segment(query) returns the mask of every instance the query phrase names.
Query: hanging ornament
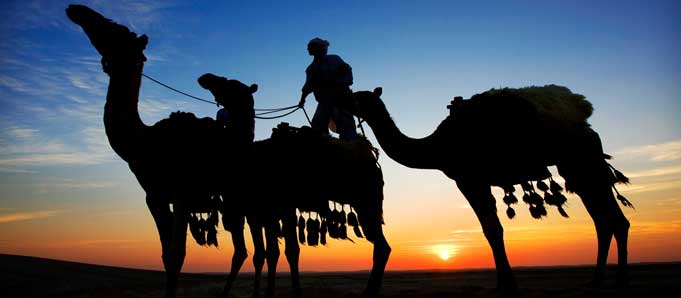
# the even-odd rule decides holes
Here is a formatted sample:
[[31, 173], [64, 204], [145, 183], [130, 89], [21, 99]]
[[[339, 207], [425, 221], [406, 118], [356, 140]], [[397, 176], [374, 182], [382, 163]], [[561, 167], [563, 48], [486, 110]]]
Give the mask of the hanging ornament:
[[326, 245], [327, 226], [327, 223], [325, 219], [323, 219], [321, 223], [320, 232], [320, 242], [322, 245]]
[[301, 244], [305, 244], [305, 231], [304, 233], [305, 225], [305, 220], [302, 215], [302, 212], [298, 220], [298, 235], [299, 241]]

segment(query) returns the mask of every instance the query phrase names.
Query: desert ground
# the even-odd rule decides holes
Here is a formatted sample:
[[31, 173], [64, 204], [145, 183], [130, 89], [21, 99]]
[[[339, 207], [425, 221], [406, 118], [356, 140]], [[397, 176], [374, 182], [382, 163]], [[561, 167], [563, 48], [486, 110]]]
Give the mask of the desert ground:
[[[0, 254], [0, 297], [161, 297], [164, 272], [93, 265], [29, 257]], [[591, 278], [592, 266], [581, 266], [514, 268], [523, 297], [677, 297], [681, 289], [681, 263], [647, 263], [631, 265], [631, 285], [627, 288], [617, 288], [614, 284], [614, 267], [609, 268], [608, 282], [601, 288], [594, 289], [583, 285]], [[386, 273], [382, 294], [383, 297], [496, 297], [495, 282], [495, 271], [488, 269], [478, 270], [427, 271], [390, 271]], [[303, 297], [358, 297], [368, 277], [368, 272], [336, 272], [332, 273], [302, 273]], [[184, 274], [181, 279], [179, 297], [217, 297], [222, 288], [224, 275], [216, 274]], [[235, 284], [231, 297], [251, 297], [252, 273], [242, 273]], [[289, 277], [287, 273], [279, 273], [278, 279], [277, 297], [290, 297]]]

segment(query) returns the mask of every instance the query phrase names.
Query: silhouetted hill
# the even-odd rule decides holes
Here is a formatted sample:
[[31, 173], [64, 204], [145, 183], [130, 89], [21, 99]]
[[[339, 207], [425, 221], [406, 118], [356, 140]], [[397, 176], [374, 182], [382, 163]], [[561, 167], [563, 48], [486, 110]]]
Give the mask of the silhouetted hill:
[[[160, 297], [163, 283], [163, 272], [93, 265], [38, 258], [0, 254], [0, 297]], [[537, 267], [516, 268], [517, 278], [525, 297], [676, 297], [681, 289], [681, 263], [655, 263], [651, 264], [634, 264], [630, 267], [632, 283], [628, 289], [619, 289], [614, 286], [614, 268], [609, 268], [608, 282], [602, 289], [593, 289], [583, 286], [593, 273], [593, 266]], [[492, 269], [478, 270], [432, 271], [390, 271], [386, 273], [382, 297], [495, 297], [496, 276]], [[335, 272], [331, 273], [303, 273], [301, 277], [304, 297], [357, 297], [366, 283], [368, 272]], [[179, 297], [218, 297], [223, 285], [224, 276], [209, 274], [184, 274], [181, 279]], [[251, 297], [252, 274], [245, 273], [237, 280], [232, 297]], [[287, 274], [280, 274], [278, 280], [278, 297], [289, 297], [289, 278]]]

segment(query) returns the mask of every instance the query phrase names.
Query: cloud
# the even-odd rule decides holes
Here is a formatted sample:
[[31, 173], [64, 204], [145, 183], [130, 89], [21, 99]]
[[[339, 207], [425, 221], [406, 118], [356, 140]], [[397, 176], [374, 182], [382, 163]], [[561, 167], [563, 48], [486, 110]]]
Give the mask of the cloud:
[[117, 184], [107, 181], [91, 181], [68, 179], [52, 179], [47, 181], [35, 184], [35, 188], [42, 193], [49, 193], [54, 191], [58, 189], [66, 189], [70, 190], [77, 189], [97, 189], [112, 188]]
[[629, 185], [618, 186], [619, 191], [626, 195], [628, 194], [650, 192], [655, 191], [669, 190], [672, 189], [681, 189], [681, 180], [677, 180], [675, 181], [657, 182], [643, 183], [627, 184]]
[[[30, 129], [31, 138], [16, 138], [17, 128], [3, 132], [0, 136], [0, 172], [23, 173], [30, 172], [30, 168], [40, 166], [91, 165], [100, 164], [116, 160], [116, 155], [110, 147], [103, 128], [99, 127], [87, 127], [75, 132], [78, 136], [78, 144], [73, 144], [67, 145], [65, 140], [57, 139], [50, 139], [41, 134], [38, 130]], [[29, 130], [19, 128], [19, 135], [27, 135]]]
[[66, 212], [63, 210], [49, 210], [45, 211], [20, 212], [15, 213], [7, 214], [0, 215], [0, 223], [6, 223], [29, 220], [45, 218], [54, 216]]
[[658, 168], [637, 172], [630, 172], [626, 174], [629, 178], [645, 178], [661, 176], [666, 176], [673, 175], [681, 173], [681, 166], [673, 166], [671, 167], [666, 167]]
[[0, 86], [2, 86], [14, 91], [23, 93], [27, 93], [31, 91], [31, 89], [24, 81], [5, 75], [0, 75]]
[[681, 160], [681, 141], [673, 141], [671, 142], [625, 148], [615, 153], [616, 157], [624, 159], [624, 158], [629, 159], [643, 158], [651, 161], [660, 162], [665, 162]]
[[9, 129], [9, 133], [13, 135], [14, 137], [19, 138], [24, 138], [22, 139], [30, 138], [34, 137], [34, 136], [37, 131], [36, 129], [24, 128], [16, 127], [12, 127], [10, 128]]

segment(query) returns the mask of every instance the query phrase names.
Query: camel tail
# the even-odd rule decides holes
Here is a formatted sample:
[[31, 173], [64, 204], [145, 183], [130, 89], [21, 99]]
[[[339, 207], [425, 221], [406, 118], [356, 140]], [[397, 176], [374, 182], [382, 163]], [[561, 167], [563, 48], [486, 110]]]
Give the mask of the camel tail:
[[[632, 203], [619, 192], [615, 186], [615, 184], [620, 183], [625, 184], [629, 184], [630, 182], [629, 178], [622, 173], [609, 163], [606, 162], [611, 172], [612, 178], [611, 186], [617, 195], [616, 198], [621, 202], [623, 206], [628, 207], [635, 209]], [[611, 158], [608, 154], [604, 154], [606, 160]]]
[[[567, 191], [578, 193], [581, 197], [583, 193], [590, 193], [593, 189], [610, 190], [611, 192], [610, 196], [617, 199], [623, 206], [627, 207], [634, 208], [633, 204], [618, 191], [615, 185], [619, 183], [626, 184], [630, 184], [630, 179], [608, 162], [613, 157], [603, 152], [601, 140], [597, 133], [590, 128], [588, 126], [581, 135], [574, 140], [574, 145], [572, 149], [573, 154], [558, 165], [559, 174], [564, 177], [566, 182], [565, 187]], [[612, 195], [613, 190], [616, 195]]]

